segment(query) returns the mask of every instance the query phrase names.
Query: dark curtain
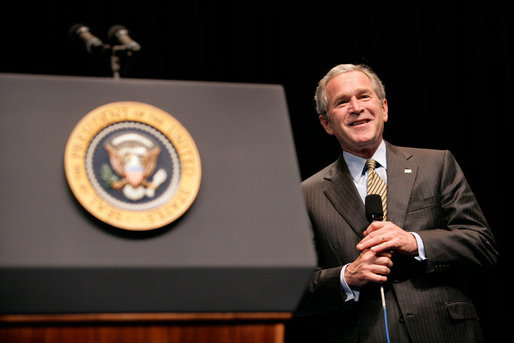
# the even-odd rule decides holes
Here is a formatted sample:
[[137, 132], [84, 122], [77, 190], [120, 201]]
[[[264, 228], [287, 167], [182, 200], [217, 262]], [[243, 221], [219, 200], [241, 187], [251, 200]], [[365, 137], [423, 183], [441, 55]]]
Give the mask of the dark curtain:
[[82, 23], [89, 26], [93, 34], [106, 42], [108, 28], [116, 23], [126, 26], [143, 48], [139, 55], [122, 61], [122, 77], [281, 84], [285, 87], [301, 176], [305, 178], [337, 158], [340, 150], [334, 139], [325, 135], [319, 124], [313, 103], [313, 94], [318, 80], [333, 66], [340, 63], [365, 63], [371, 66], [384, 81], [389, 103], [389, 118], [384, 136], [393, 144], [451, 150], [459, 161], [495, 233], [502, 255], [498, 269], [477, 277], [478, 290], [477, 296], [489, 342], [500, 341], [510, 324], [506, 310], [510, 308], [511, 298], [507, 286], [510, 234], [513, 229], [509, 219], [514, 202], [509, 194], [511, 188], [500, 177], [511, 165], [513, 126], [513, 70], [514, 14], [512, 2], [495, 0], [466, 2], [458, 1], [397, 2], [393, 1], [360, 2], [356, 1], [197, 1], [91, 1], [79, 3], [53, 0], [37, 4], [11, 3], [3, 10], [0, 72], [93, 76], [111, 76], [107, 58], [94, 59], [69, 42], [68, 31], [73, 24]]

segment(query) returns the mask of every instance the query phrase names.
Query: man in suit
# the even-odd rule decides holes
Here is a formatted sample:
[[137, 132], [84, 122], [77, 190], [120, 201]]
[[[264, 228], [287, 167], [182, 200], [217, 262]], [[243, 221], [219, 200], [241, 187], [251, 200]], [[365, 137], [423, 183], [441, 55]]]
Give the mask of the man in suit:
[[[384, 290], [387, 309], [388, 328], [391, 342], [481, 342], [483, 337], [475, 307], [465, 286], [481, 280], [480, 272], [494, 265], [498, 255], [493, 236], [474, 196], [460, 168], [451, 153], [446, 151], [397, 147], [383, 140], [384, 125], [388, 119], [388, 106], [382, 82], [370, 68], [360, 65], [340, 65], [333, 68], [319, 83], [315, 97], [320, 121], [326, 132], [337, 139], [343, 151], [338, 160], [304, 181], [302, 185], [312, 226], [319, 267], [314, 274], [298, 312], [317, 327], [316, 341], [345, 342], [386, 342], [386, 332], [380, 292], [380, 285]], [[364, 202], [367, 194], [368, 158], [376, 161], [376, 172], [387, 185], [387, 220], [369, 223], [366, 218]], [[487, 289], [481, 296], [487, 297]]]

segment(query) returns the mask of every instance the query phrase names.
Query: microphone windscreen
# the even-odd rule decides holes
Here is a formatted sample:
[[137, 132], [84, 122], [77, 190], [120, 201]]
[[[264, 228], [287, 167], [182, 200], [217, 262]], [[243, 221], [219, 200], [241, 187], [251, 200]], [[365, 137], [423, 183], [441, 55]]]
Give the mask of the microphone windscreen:
[[371, 194], [366, 196], [365, 201], [365, 212], [367, 220], [371, 223], [373, 221], [377, 220], [381, 220], [383, 219], [383, 215], [382, 200], [380, 195], [376, 194]]
[[108, 34], [108, 39], [112, 41], [114, 41], [117, 39], [119, 39], [118, 36], [120, 32], [121, 31], [127, 33], [128, 31], [124, 26], [120, 25], [114, 25], [109, 29]]
[[114, 25], [109, 29], [108, 36], [109, 40], [115, 44], [115, 42], [119, 42], [119, 44], [124, 45], [127, 50], [131, 52], [136, 52], [141, 50], [141, 46], [130, 37], [128, 29], [121, 25]]
[[74, 37], [79, 35], [80, 31], [79, 29], [86, 28], [88, 30], [84, 25], [80, 24], [75, 24], [70, 28], [68, 33], [69, 37]]

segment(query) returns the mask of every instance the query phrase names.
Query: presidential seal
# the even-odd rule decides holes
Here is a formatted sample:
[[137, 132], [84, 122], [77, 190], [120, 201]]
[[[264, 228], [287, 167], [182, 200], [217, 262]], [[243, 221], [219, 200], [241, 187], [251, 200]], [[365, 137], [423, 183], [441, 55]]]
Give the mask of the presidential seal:
[[65, 151], [64, 164], [67, 181], [74, 195], [82, 206], [90, 213], [103, 222], [122, 229], [139, 231], [156, 229], [171, 223], [184, 214], [194, 202], [199, 190], [201, 178], [201, 167], [200, 158], [196, 145], [187, 130], [171, 115], [151, 105], [137, 102], [114, 102], [95, 109], [82, 118], [70, 135]]

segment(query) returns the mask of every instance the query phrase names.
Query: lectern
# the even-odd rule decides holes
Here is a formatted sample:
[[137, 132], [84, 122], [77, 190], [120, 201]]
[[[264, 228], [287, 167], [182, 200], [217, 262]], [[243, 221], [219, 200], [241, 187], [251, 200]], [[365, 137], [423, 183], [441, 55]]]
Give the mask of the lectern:
[[[281, 86], [251, 84], [69, 77], [0, 74], [0, 149], [2, 160], [0, 173], [0, 341], [77, 342], [280, 342], [283, 337], [283, 326], [300, 299], [315, 265], [311, 236], [300, 187], [300, 180], [284, 92]], [[63, 157], [71, 132], [88, 113], [102, 106], [120, 102], [135, 102], [153, 106], [169, 114], [184, 126], [195, 142], [201, 161], [201, 183], [194, 202], [178, 219], [155, 230], [134, 231], [116, 227], [100, 219], [79, 201], [67, 182]]]

